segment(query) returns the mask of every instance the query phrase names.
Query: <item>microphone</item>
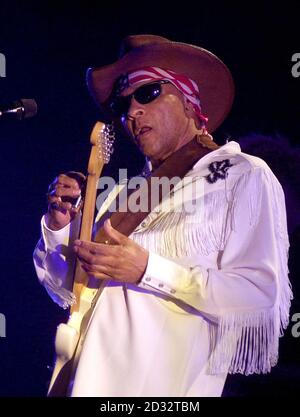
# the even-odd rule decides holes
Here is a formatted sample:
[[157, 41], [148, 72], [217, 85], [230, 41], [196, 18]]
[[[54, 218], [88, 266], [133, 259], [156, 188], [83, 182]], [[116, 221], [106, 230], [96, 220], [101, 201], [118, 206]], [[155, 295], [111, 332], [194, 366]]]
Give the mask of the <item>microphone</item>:
[[0, 105], [0, 121], [2, 118], [22, 120], [25, 119], [30, 118], [36, 115], [37, 111], [37, 104], [35, 100], [33, 99], [21, 99], [14, 102], [10, 105], [4, 106]]

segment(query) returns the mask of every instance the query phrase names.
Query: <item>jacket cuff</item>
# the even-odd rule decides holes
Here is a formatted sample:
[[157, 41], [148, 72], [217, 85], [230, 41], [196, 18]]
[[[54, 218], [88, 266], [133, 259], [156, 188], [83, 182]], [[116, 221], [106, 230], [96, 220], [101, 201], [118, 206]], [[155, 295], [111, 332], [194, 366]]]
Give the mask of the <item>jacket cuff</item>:
[[190, 269], [183, 266], [175, 262], [150, 251], [146, 270], [138, 286], [145, 288], [150, 287], [169, 295], [176, 297], [176, 294], [184, 292], [191, 285], [191, 274]]
[[43, 239], [45, 246], [45, 250], [52, 251], [57, 250], [58, 247], [61, 247], [61, 245], [68, 246], [70, 242], [73, 242], [78, 236], [80, 227], [81, 219], [81, 213], [79, 213], [72, 221], [60, 230], [52, 230], [46, 225], [45, 214], [41, 220], [41, 228]]

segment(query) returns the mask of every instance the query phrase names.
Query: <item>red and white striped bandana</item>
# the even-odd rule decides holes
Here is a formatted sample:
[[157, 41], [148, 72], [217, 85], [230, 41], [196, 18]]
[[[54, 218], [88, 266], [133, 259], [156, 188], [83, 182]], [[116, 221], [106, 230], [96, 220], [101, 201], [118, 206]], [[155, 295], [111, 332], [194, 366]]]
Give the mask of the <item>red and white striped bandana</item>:
[[195, 112], [200, 119], [203, 124], [206, 125], [208, 118], [203, 115], [201, 111], [201, 106], [199, 94], [199, 90], [197, 84], [191, 79], [182, 74], [179, 74], [173, 71], [164, 69], [157, 67], [146, 67], [133, 72], [128, 73], [128, 83], [130, 87], [134, 87], [138, 83], [146, 81], [162, 80], [166, 80], [173, 84], [192, 104]]

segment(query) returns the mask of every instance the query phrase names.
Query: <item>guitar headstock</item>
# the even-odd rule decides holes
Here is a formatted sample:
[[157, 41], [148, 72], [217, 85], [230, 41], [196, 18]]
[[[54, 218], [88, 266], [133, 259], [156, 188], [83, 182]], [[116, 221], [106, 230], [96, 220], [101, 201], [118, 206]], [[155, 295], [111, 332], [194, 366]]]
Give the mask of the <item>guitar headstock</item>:
[[108, 163], [113, 152], [113, 145], [115, 138], [115, 134], [112, 125], [107, 124], [97, 121], [93, 129], [90, 137], [90, 141], [93, 146], [89, 161], [88, 168], [88, 174], [95, 174], [99, 176], [103, 167], [103, 165]]

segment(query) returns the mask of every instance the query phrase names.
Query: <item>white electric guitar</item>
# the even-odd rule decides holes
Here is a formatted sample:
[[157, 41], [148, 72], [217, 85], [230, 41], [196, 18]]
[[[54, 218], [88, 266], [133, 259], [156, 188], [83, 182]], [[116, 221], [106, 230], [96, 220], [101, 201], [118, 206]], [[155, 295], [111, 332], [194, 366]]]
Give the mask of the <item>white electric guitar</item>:
[[[76, 260], [73, 288], [73, 292], [76, 297], [76, 303], [71, 307], [70, 316], [67, 324], [62, 323], [58, 326], [55, 340], [56, 360], [48, 392], [48, 396], [64, 396], [68, 395], [68, 389], [74, 375], [83, 343], [86, 331], [94, 305], [101, 291], [100, 286], [101, 281], [99, 279], [99, 287], [89, 286], [89, 277], [81, 267], [79, 262]], [[88, 166], [88, 171], [81, 225], [80, 238], [82, 240], [90, 241], [92, 236], [95, 209], [97, 182], [101, 174], [104, 164], [108, 163], [113, 149], [114, 134], [110, 126], [97, 121], [92, 131], [90, 139], [92, 146]]]

